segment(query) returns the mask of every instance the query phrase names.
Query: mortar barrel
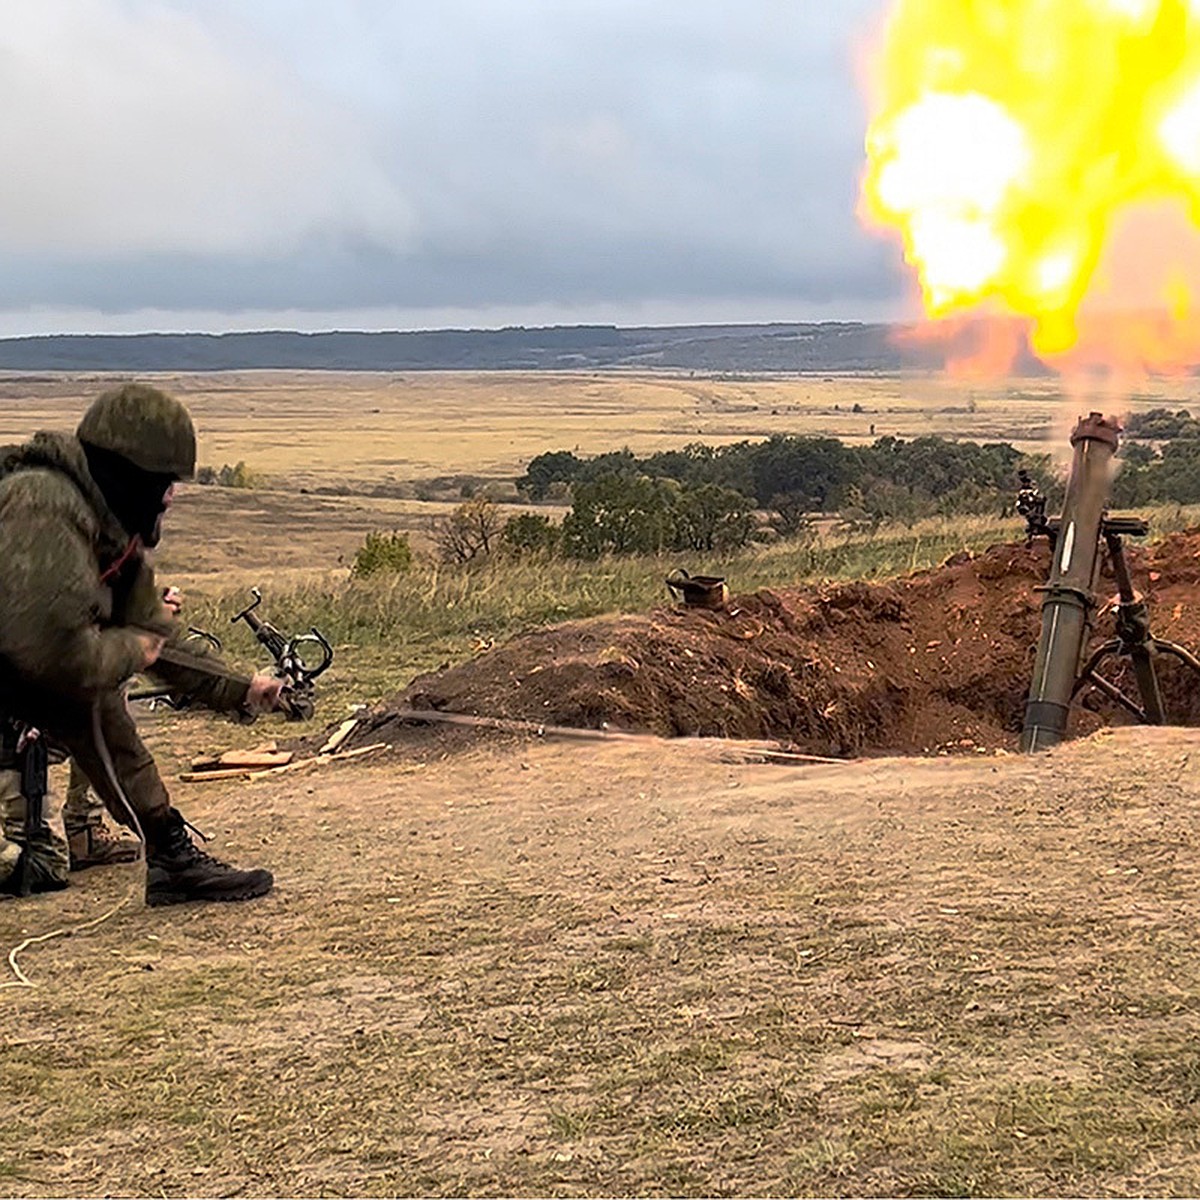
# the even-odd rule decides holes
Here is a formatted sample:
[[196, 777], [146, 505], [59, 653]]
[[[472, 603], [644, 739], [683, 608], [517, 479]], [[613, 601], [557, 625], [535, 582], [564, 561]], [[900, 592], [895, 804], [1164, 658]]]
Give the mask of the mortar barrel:
[[1102, 526], [1112, 474], [1112, 460], [1119, 444], [1120, 424], [1094, 412], [1080, 420], [1071, 438], [1074, 454], [1050, 575], [1044, 591], [1042, 630], [1027, 704], [1021, 742], [1022, 751], [1030, 753], [1056, 745], [1066, 737], [1069, 710], [1091, 626]]

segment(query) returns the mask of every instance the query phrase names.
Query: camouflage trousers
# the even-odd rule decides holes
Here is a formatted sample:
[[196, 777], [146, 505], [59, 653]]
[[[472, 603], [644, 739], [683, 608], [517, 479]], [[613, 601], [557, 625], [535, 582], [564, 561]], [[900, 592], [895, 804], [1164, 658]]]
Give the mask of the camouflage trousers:
[[88, 828], [94, 828], [102, 824], [108, 808], [92, 789], [89, 780], [73, 757], [70, 761], [70, 771], [65, 803], [63, 807], [63, 822], [68, 833], [72, 834]]
[[[26, 824], [26, 801], [20, 790], [21, 773], [14, 769], [0, 769], [0, 886], [9, 879], [27, 842]], [[43, 802], [43, 828], [35, 833], [28, 849], [31, 856], [48, 876], [65, 883], [69, 873], [69, 855], [61, 805], [53, 793], [48, 793]]]

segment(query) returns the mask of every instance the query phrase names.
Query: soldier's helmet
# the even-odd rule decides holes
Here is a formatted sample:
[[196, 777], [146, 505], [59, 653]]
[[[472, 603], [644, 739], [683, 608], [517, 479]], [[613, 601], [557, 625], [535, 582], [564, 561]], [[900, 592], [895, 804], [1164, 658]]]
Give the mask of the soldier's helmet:
[[104, 392], [94, 401], [82, 418], [76, 432], [79, 440], [119, 456], [148, 473], [186, 479], [194, 475], [196, 456], [195, 429], [189, 413], [181, 402], [158, 389], [144, 384], [127, 384]]

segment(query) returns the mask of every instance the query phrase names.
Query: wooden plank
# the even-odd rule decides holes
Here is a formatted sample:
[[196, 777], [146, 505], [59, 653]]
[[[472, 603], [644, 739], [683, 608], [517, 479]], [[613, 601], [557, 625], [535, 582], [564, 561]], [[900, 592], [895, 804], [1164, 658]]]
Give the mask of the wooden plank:
[[341, 724], [321, 747], [318, 751], [318, 755], [334, 753], [349, 737], [357, 727], [359, 722], [357, 718], [351, 718]]
[[322, 761], [321, 757], [309, 757], [311, 758], [298, 759], [288, 764], [249, 772], [247, 777], [251, 782], [301, 769]]
[[250, 769], [255, 769], [285, 765], [291, 762], [294, 756], [291, 751], [276, 752], [229, 751], [219, 756], [219, 763], [221, 767], [240, 767]]
[[248, 770], [244, 769], [229, 769], [207, 770], [199, 772], [186, 772], [179, 776], [180, 782], [191, 783], [202, 783], [248, 777]]
[[255, 749], [253, 750], [232, 750], [216, 755], [204, 755], [194, 758], [190, 765], [191, 771], [198, 772], [232, 768], [257, 769], [287, 764], [295, 757], [291, 751]]
[[316, 767], [356, 759], [366, 755], [390, 748], [388, 743], [381, 742], [336, 754], [323, 754], [310, 758], [297, 760], [289, 764], [249, 773], [247, 777], [252, 781], [257, 781], [311, 766]]
[[372, 753], [389, 748], [389, 743], [380, 742], [340, 753], [326, 756], [329, 762], [339, 762], [360, 757]]

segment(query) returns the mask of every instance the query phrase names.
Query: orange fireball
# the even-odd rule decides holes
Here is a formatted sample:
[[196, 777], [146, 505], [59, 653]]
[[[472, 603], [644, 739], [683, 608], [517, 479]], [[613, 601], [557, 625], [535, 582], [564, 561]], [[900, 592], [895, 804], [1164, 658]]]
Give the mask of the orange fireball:
[[1173, 213], [1190, 235], [1200, 228], [1200, 0], [896, 0], [874, 70], [875, 103], [867, 138], [868, 165], [863, 184], [863, 214], [873, 223], [900, 231], [907, 260], [917, 271], [927, 312], [934, 319], [994, 308], [1030, 319], [1034, 349], [1044, 356], [1062, 355], [1080, 342], [1081, 314], [1102, 297], [1109, 314], [1150, 305], [1160, 337], [1137, 343], [1152, 367], [1200, 351], [1183, 327], [1195, 322], [1200, 281], [1192, 251], [1175, 256], [1176, 238], [1169, 239], [1150, 296], [1127, 288], [1113, 264], [1140, 257], [1116, 248], [1140, 214]]

